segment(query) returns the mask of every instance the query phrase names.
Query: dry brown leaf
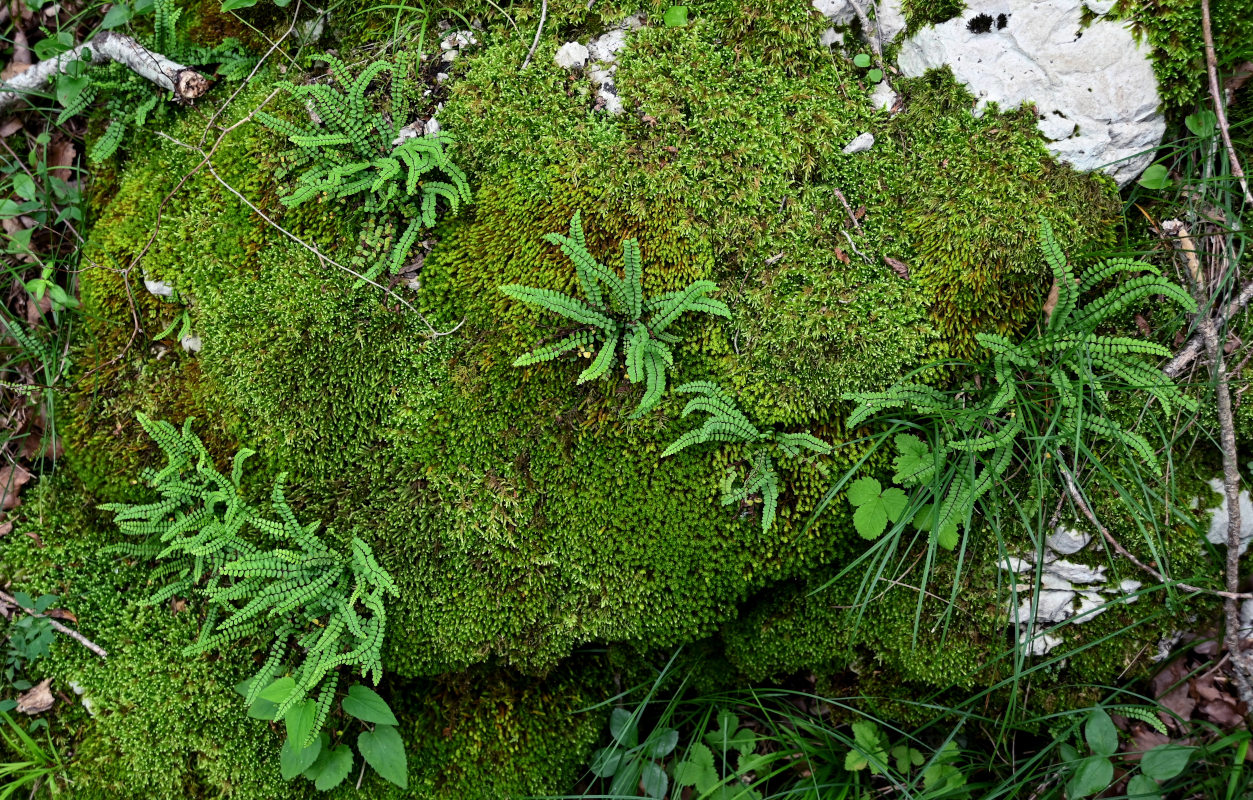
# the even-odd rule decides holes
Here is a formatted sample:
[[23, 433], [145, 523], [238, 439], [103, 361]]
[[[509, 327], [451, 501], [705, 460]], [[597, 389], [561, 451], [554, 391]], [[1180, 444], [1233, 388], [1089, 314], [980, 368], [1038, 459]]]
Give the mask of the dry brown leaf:
[[25, 315], [27, 324], [31, 326], [37, 326], [50, 314], [52, 306], [52, 301], [50, 293], [45, 292], [42, 298], [37, 301], [32, 302], [33, 298], [28, 297], [26, 304], [26, 311]]
[[1134, 318], [1137, 328], [1143, 336], [1148, 337], [1152, 335], [1152, 330], [1146, 318], [1142, 314], [1137, 313]]
[[846, 265], [850, 263], [850, 260], [847, 254], [838, 247], [834, 247], [833, 249], [836, 257], [841, 263]]
[[186, 610], [187, 604], [186, 600], [182, 598], [172, 598], [170, 604], [170, 608], [173, 614], [176, 615]]
[[894, 258], [885, 256], [884, 259], [888, 266], [894, 271], [896, 275], [903, 279], [909, 280], [909, 267], [903, 262]]
[[20, 504], [19, 491], [32, 479], [32, 474], [21, 465], [7, 465], [0, 468], [0, 510], [10, 510]]
[[14, 523], [10, 521], [0, 524], [0, 537], [6, 536], [13, 531]]
[[16, 117], [11, 117], [0, 123], [0, 138], [7, 138], [22, 129], [23, 125], [22, 121]]
[[77, 616], [67, 609], [59, 608], [55, 608], [47, 611], [47, 616], [56, 619], [70, 622], [77, 625], [78, 621]]
[[1043, 306], [1043, 312], [1046, 322], [1050, 321], [1053, 313], [1059, 301], [1059, 283], [1055, 277], [1048, 295]]
[[19, 695], [16, 708], [18, 712], [28, 715], [35, 715], [51, 709], [54, 703], [54, 698], [50, 689], [52, 678], [47, 678], [26, 692]]
[[1124, 755], [1129, 760], [1134, 761], [1139, 759], [1143, 753], [1155, 747], [1172, 742], [1170, 738], [1144, 725], [1136, 725], [1131, 735], [1131, 740]]
[[15, 31], [13, 37], [13, 55], [9, 63], [0, 73], [0, 79], [7, 81], [29, 69], [32, 64], [32, 57], [27, 38], [23, 30], [19, 27]]
[[70, 167], [74, 165], [77, 155], [77, 148], [69, 138], [59, 135], [54, 138], [49, 147], [47, 164], [51, 175], [64, 181], [69, 181], [71, 177]]

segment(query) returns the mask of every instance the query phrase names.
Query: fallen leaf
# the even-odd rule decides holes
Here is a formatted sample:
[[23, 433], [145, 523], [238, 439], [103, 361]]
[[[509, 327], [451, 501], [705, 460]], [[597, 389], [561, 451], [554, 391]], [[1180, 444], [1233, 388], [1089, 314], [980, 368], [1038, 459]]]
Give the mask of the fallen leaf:
[[1135, 323], [1138, 329], [1143, 336], [1148, 337], [1152, 335], [1152, 329], [1145, 317], [1137, 312], [1134, 318]]
[[47, 616], [56, 619], [70, 622], [74, 624], [78, 623], [77, 617], [69, 610], [61, 608], [55, 608], [48, 611]]
[[16, 710], [21, 713], [28, 715], [35, 715], [48, 710], [53, 706], [54, 698], [50, 689], [52, 678], [46, 678], [28, 691], [18, 696]]
[[10, 521], [0, 524], [0, 537], [7, 536], [13, 529], [13, 522]]
[[10, 510], [20, 504], [19, 491], [30, 481], [32, 474], [20, 465], [8, 465], [0, 468], [0, 510]]
[[71, 168], [74, 164], [77, 156], [77, 150], [73, 141], [66, 137], [58, 135], [49, 146], [47, 163], [51, 175], [67, 182], [71, 179]]
[[7, 138], [23, 128], [23, 122], [17, 117], [11, 117], [0, 123], [0, 138]]
[[900, 278], [909, 280], [909, 267], [903, 262], [894, 258], [885, 256], [884, 260]]
[[14, 51], [9, 63], [0, 73], [0, 79], [7, 81], [29, 69], [32, 64], [32, 57], [26, 35], [20, 27], [15, 30], [13, 37], [13, 45]]
[[1131, 740], [1123, 757], [1131, 761], [1139, 760], [1142, 754], [1158, 746], [1172, 742], [1169, 737], [1159, 733], [1155, 730], [1143, 725], [1136, 725], [1131, 734]]
[[1043, 306], [1043, 312], [1046, 322], [1050, 321], [1053, 313], [1059, 301], [1059, 283], [1055, 277], [1048, 295]]
[[838, 247], [834, 247], [833, 249], [836, 257], [841, 263], [846, 265], [850, 263], [850, 260], [847, 254]]
[[176, 615], [186, 610], [187, 604], [186, 600], [182, 598], [172, 598], [170, 604], [170, 608], [173, 614]]

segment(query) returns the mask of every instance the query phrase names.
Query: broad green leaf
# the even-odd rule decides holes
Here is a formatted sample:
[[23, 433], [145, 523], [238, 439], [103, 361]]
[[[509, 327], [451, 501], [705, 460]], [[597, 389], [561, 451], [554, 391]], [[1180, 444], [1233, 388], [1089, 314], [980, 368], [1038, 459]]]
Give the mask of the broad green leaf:
[[589, 768], [595, 776], [602, 778], [612, 777], [618, 768], [624, 753], [623, 749], [613, 746], [601, 748], [595, 752]]
[[651, 758], [660, 759], [669, 755], [677, 745], [679, 737], [678, 730], [669, 728], [652, 731], [643, 748], [645, 755]]
[[107, 30], [121, 26], [128, 22], [132, 17], [133, 13], [129, 5], [125, 3], [115, 3], [106, 14], [100, 26]]
[[331, 748], [328, 734], [321, 733], [318, 740], [320, 748], [317, 757], [311, 765], [301, 773], [308, 780], [315, 781], [329, 762]]
[[155, 6], [155, 0], [134, 0], [133, 8], [136, 15], [142, 15], [151, 12]]
[[[14, 192], [24, 199], [31, 200], [35, 198], [37, 191], [37, 186], [31, 177], [23, 172], [18, 172], [13, 177], [13, 188]], [[23, 607], [28, 608], [32, 606], [27, 603], [22, 603]], [[29, 596], [23, 594], [27, 600], [30, 600]]]
[[402, 738], [394, 726], [379, 725], [372, 731], [362, 732], [358, 738], [358, 748], [366, 762], [382, 777], [402, 788], [407, 788], [407, 759]]
[[688, 751], [684, 760], [679, 762], [675, 767], [674, 777], [677, 784], [681, 786], [694, 786], [698, 792], [703, 793], [710, 791], [720, 782], [714, 763], [713, 752], [705, 745], [699, 742], [692, 745]]
[[1161, 796], [1160, 788], [1156, 781], [1144, 775], [1135, 775], [1129, 781], [1127, 787], [1127, 799], [1132, 800], [1158, 800]]
[[1215, 131], [1217, 124], [1217, 118], [1214, 112], [1207, 109], [1189, 115], [1185, 117], [1185, 124], [1189, 131], [1199, 137], [1207, 137], [1212, 136]]
[[340, 784], [351, 771], [353, 764], [353, 758], [351, 750], [347, 745], [340, 743], [330, 753], [326, 763], [314, 782], [317, 791], [326, 791]]
[[371, 723], [390, 725], [398, 725], [398, 721], [385, 700], [375, 692], [367, 687], [360, 684], [354, 684], [349, 687], [347, 695], [342, 702], [344, 712], [360, 720]]
[[1159, 190], [1167, 188], [1172, 182], [1169, 177], [1167, 168], [1163, 165], [1159, 164], [1154, 164], [1145, 169], [1138, 182], [1141, 186], [1147, 189], [1154, 190]]
[[688, 23], [688, 14], [689, 10], [687, 6], [676, 5], [669, 7], [663, 15], [663, 22], [666, 27], [685, 27]]
[[611, 713], [610, 724], [610, 731], [614, 740], [628, 748], [635, 747], [638, 743], [638, 721], [628, 710], [617, 708]]
[[283, 703], [292, 693], [296, 688], [296, 682], [292, 677], [288, 676], [274, 681], [261, 691], [259, 697], [277, 704]]
[[274, 721], [274, 717], [278, 710], [278, 704], [272, 701], [261, 698], [257, 698], [250, 706], [247, 712], [247, 717], [268, 721]]
[[306, 699], [292, 707], [284, 717], [288, 740], [302, 745], [308, 738], [311, 733], [316, 720], [317, 708], [316, 700]]
[[624, 759], [610, 783], [608, 794], [615, 797], [631, 797], [636, 796], [641, 777], [643, 765], [638, 758]]
[[861, 537], [870, 540], [876, 539], [883, 533], [887, 526], [887, 513], [881, 502], [876, 501], [858, 507], [853, 516], [854, 526]]
[[875, 84], [880, 83], [883, 79], [884, 74], [882, 70], [878, 68], [874, 68], [869, 70], [866, 75], [868, 83]]
[[225, 0], [220, 7], [223, 12], [228, 12], [240, 9], [253, 7], [259, 0]]
[[316, 739], [307, 747], [299, 747], [298, 741], [289, 735], [284, 742], [280, 751], [280, 771], [283, 779], [289, 781], [307, 771], [313, 766], [328, 740], [323, 736]]
[[1170, 744], [1164, 744], [1147, 751], [1141, 758], [1141, 770], [1143, 774], [1157, 781], [1167, 781], [1182, 773], [1194, 751], [1193, 748]]
[[945, 526], [943, 530], [933, 534], [938, 545], [947, 550], [953, 550], [960, 541], [960, 531], [957, 523], [950, 523]]
[[717, 718], [718, 728], [707, 732], [704, 737], [704, 741], [717, 753], [724, 753], [731, 750], [742, 752], [750, 751], [755, 747], [756, 737], [752, 732], [745, 728], [739, 728], [738, 717], [729, 710], [725, 709], [720, 711]]
[[1109, 787], [1113, 779], [1114, 771], [1113, 765], [1109, 759], [1103, 756], [1090, 756], [1079, 762], [1074, 775], [1066, 785], [1066, 793], [1069, 800], [1088, 797], [1103, 791]]
[[876, 479], [869, 477], [863, 477], [851, 483], [847, 490], [847, 497], [850, 504], [857, 506], [863, 505], [879, 497], [882, 490], [881, 484]]
[[923, 777], [924, 783], [928, 790], [938, 796], [944, 796], [949, 792], [965, 785], [967, 781], [966, 776], [956, 767], [949, 764], [935, 763], [923, 771]]
[[895, 523], [899, 520], [904, 511], [908, 505], [908, 497], [904, 491], [896, 487], [892, 487], [883, 492], [880, 499], [884, 505], [889, 520]]
[[669, 785], [669, 779], [661, 765], [653, 761], [649, 761], [644, 764], [642, 775], [642, 782], [646, 795], [657, 800], [662, 800], [666, 796]]
[[1104, 709], [1096, 708], [1089, 713], [1085, 726], [1085, 739], [1093, 755], [1106, 756], [1112, 756], [1118, 749], [1118, 734], [1117, 729], [1108, 713]]
[[934, 462], [929, 445], [918, 437], [910, 434], [899, 434], [894, 439], [898, 454], [894, 461], [894, 470], [893, 481], [903, 485], [913, 485], [914, 481], [913, 476], [933, 466]]
[[864, 53], [860, 53], [853, 57], [853, 61], [854, 65], [863, 69], [869, 67], [871, 63], [871, 58], [869, 54]]
[[867, 759], [859, 750], [851, 750], [845, 755], [844, 768], [846, 771], [855, 772], [866, 768], [870, 764]]

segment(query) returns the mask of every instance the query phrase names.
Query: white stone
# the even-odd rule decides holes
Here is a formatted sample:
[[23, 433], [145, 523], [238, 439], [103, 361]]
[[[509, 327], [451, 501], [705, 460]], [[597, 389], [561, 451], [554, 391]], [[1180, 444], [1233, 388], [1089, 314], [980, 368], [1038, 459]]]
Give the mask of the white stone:
[[1095, 568], [1063, 560], [1057, 560], [1046, 564], [1044, 568], [1046, 574], [1078, 584], [1102, 583], [1105, 579], [1104, 573], [1105, 567], [1101, 566]]
[[1075, 131], [1077, 126], [1074, 121], [1070, 120], [1057, 112], [1040, 117], [1036, 125], [1048, 141], [1057, 141], [1069, 138]]
[[1069, 590], [1073, 591], [1075, 587], [1071, 582], [1052, 573], [1046, 571], [1041, 576], [1041, 586], [1046, 589], [1061, 590]]
[[839, 32], [833, 27], [824, 30], [819, 39], [819, 45], [826, 47], [830, 47], [836, 45], [842, 45], [844, 40], [843, 33]]
[[878, 34], [881, 44], [885, 46], [895, 40], [906, 27], [906, 22], [900, 0], [852, 0], [865, 9], [871, 18], [872, 34]]
[[181, 338], [180, 343], [185, 352], [196, 353], [201, 352], [202, 346], [202, 342], [200, 337], [190, 334]]
[[607, 113], [615, 116], [623, 113], [624, 109], [622, 102], [616, 94], [602, 87], [597, 93], [597, 97], [603, 101], [603, 110]]
[[1242, 639], [1253, 638], [1253, 600], [1244, 600], [1241, 605], [1239, 611], [1239, 624], [1238, 633]]
[[1117, 3], [1117, 0], [1085, 0], [1084, 5], [1091, 11], [1098, 16], [1103, 16], [1109, 13]]
[[448, 73], [440, 72], [436, 74], [436, 79], [437, 83], [441, 84], [445, 82], [450, 77]]
[[618, 51], [625, 47], [627, 33], [625, 29], [615, 28], [594, 40], [589, 45], [588, 50], [589, 58], [594, 61], [611, 62], [616, 60]]
[[[1153, 153], [1166, 129], [1147, 44], [1136, 42], [1127, 23], [1100, 19], [1082, 28], [1082, 0], [971, 0], [960, 17], [922, 30], [902, 43], [897, 63], [903, 73], [911, 77], [946, 65], [977, 99], [976, 114], [994, 101], [1003, 111], [1033, 102], [1045, 124], [1041, 129], [1046, 136], [1060, 136], [1065, 123], [1052, 120], [1056, 115], [1075, 125], [1070, 134], [1047, 145], [1056, 157], [1082, 171], [1102, 170], [1123, 186], [1131, 182], [1152, 161]], [[990, 32], [976, 33], [968, 27], [970, 20], [983, 13], [994, 19]], [[995, 23], [1000, 14], [1007, 15], [1004, 28]]]
[[588, 67], [587, 74], [593, 85], [599, 87], [608, 84], [612, 89], [613, 85], [613, 70], [599, 65]]
[[[1222, 478], [1214, 478], [1209, 483], [1210, 487], [1222, 497], [1219, 506], [1210, 509], [1211, 517], [1207, 540], [1216, 545], [1225, 546], [1229, 519], [1228, 503]], [[1243, 554], [1248, 548], [1250, 540], [1253, 539], [1253, 502], [1247, 489], [1239, 493], [1240, 535], [1239, 553]]]
[[998, 565], [1000, 569], [1014, 573], [1021, 573], [1033, 569], [1033, 563], [1029, 560], [1016, 556], [1011, 555], [1006, 557], [1004, 561], [1000, 562]]
[[1041, 634], [1031, 637], [1025, 632], [1019, 637], [1019, 643], [1026, 646], [1027, 654], [1031, 656], [1040, 656], [1044, 655], [1062, 643], [1062, 640], [1058, 637], [1047, 634]]
[[1011, 614], [1011, 618], [1019, 624], [1043, 623], [1048, 624], [1061, 622], [1073, 614], [1073, 603], [1077, 592], [1042, 589], [1033, 603], [1031, 600], [1024, 601], [1017, 610], [1016, 615]]
[[1091, 542], [1092, 535], [1060, 525], [1053, 533], [1046, 538], [1046, 544], [1052, 550], [1063, 555], [1069, 555], [1077, 552], [1087, 546]]
[[1084, 591], [1079, 594], [1079, 607], [1075, 613], [1076, 618], [1073, 624], [1084, 624], [1109, 609], [1111, 604], [1097, 592], [1091, 591]]
[[470, 45], [477, 44], [477, 40], [471, 31], [465, 30], [461, 30], [450, 34], [444, 37], [440, 45], [441, 49], [445, 51], [464, 48]]
[[441, 128], [437, 119], [433, 116], [425, 123], [423, 132], [427, 135], [433, 135], [440, 132]]
[[875, 141], [873, 134], [865, 132], [860, 134], [856, 137], [843, 148], [843, 153], [848, 154], [852, 154], [864, 151], [870, 149], [873, 145]]
[[[1140, 589], [1143, 584], [1139, 581], [1128, 578], [1120, 581], [1118, 588], [1125, 595], [1133, 595]], [[1139, 599], [1137, 595], [1128, 598], [1125, 602], [1129, 604], [1135, 602]]]
[[149, 280], [145, 277], [144, 282], [146, 290], [151, 294], [155, 296], [166, 297], [172, 297], [175, 290], [173, 286], [164, 282]]
[[898, 98], [897, 94], [892, 88], [889, 83], [885, 80], [876, 85], [870, 96], [872, 104], [876, 109], [891, 112], [896, 103]]
[[577, 42], [567, 42], [558, 49], [554, 57], [554, 62], [563, 69], [571, 70], [584, 67], [589, 57], [588, 48]]
[[856, 11], [849, 0], [812, 0], [812, 6], [835, 26], [846, 26], [851, 24], [856, 17]]

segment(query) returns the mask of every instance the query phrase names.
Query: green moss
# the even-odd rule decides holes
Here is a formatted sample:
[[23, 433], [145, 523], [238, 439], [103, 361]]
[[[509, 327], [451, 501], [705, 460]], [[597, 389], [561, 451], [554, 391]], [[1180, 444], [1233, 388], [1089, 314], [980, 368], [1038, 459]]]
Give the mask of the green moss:
[[902, 0], [901, 9], [906, 21], [905, 35], [909, 35], [928, 25], [936, 25], [949, 20], [961, 14], [966, 8], [965, 0]]

